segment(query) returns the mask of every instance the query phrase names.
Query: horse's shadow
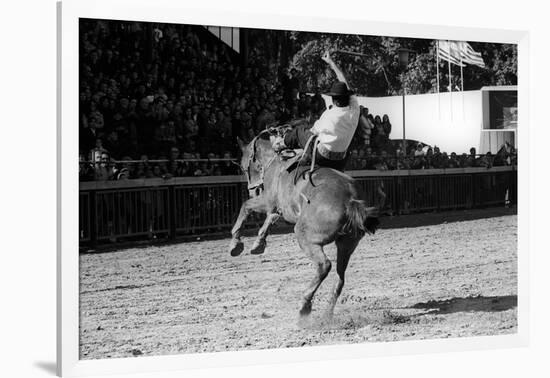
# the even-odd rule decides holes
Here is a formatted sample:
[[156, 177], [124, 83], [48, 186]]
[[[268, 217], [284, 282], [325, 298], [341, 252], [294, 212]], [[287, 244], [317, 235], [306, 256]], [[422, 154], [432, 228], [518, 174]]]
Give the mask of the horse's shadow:
[[378, 325], [380, 326], [402, 324], [418, 321], [421, 317], [429, 315], [441, 315], [464, 312], [499, 312], [509, 310], [517, 307], [517, 295], [509, 295], [507, 296], [494, 296], [486, 297], [482, 296], [459, 298], [455, 298], [443, 300], [433, 300], [426, 302], [417, 303], [411, 306], [400, 308], [368, 308], [360, 313], [351, 313], [347, 311], [336, 313], [332, 319], [328, 320], [323, 317], [311, 319], [307, 322], [299, 324], [302, 328], [315, 329], [357, 329], [371, 325]]

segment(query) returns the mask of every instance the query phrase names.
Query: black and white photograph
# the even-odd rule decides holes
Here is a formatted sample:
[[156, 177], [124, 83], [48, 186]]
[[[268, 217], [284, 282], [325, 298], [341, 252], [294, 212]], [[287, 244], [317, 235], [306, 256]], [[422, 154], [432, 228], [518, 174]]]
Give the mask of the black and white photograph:
[[435, 0], [375, 2], [212, 0], [196, 3], [174, 0], [24, 0], [5, 7], [1, 36], [3, 155], [2, 329], [0, 377], [119, 377], [166, 378], [395, 377], [406, 378], [545, 377], [550, 337], [548, 226], [548, 101], [550, 49], [546, 48], [550, 29], [543, 2], [513, 0], [442, 2]]
[[479, 41], [463, 41], [197, 25], [80, 18], [79, 23], [79, 359], [96, 359], [282, 348], [513, 334], [517, 332], [517, 192], [518, 130], [517, 45]]

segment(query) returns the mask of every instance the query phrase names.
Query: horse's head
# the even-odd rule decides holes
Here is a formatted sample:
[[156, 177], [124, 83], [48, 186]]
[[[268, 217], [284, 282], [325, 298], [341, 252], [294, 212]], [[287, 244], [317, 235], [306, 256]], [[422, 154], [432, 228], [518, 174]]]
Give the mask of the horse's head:
[[265, 133], [261, 133], [253, 139], [250, 143], [246, 144], [239, 139], [237, 140], [242, 153], [240, 165], [247, 179], [247, 186], [250, 197], [254, 197], [258, 196], [263, 192], [264, 186], [264, 176], [266, 170], [273, 160], [275, 154], [269, 141], [269, 134]]

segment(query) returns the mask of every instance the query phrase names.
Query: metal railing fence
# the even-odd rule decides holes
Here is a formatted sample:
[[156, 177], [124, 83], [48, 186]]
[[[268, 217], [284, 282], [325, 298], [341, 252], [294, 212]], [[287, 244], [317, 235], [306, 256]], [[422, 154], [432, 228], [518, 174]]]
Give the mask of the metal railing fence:
[[[92, 244], [108, 240], [112, 242], [125, 239], [172, 238], [184, 235], [190, 236], [214, 233], [229, 233], [243, 202], [248, 198], [245, 179], [241, 176], [210, 177], [130, 180], [80, 183], [79, 220], [80, 244]], [[358, 182], [369, 205], [377, 205], [379, 201], [378, 189], [382, 187], [386, 197], [383, 213], [399, 214], [456, 209], [466, 209], [489, 206], [504, 205], [506, 200], [517, 203], [517, 172], [515, 167], [495, 167], [490, 169], [480, 168], [463, 168], [442, 170], [404, 171], [348, 171]], [[257, 227], [263, 220], [262, 215], [254, 215], [247, 222], [247, 227]]]

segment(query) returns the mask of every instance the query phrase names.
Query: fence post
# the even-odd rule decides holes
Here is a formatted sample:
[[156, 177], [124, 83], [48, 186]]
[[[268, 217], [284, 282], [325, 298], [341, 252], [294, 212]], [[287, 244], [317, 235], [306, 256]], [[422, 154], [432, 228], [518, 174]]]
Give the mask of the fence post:
[[473, 173], [470, 174], [471, 178], [471, 194], [472, 192], [471, 199], [471, 207], [472, 209], [476, 208], [476, 197], [477, 197], [475, 181], [475, 174]]
[[440, 213], [441, 207], [441, 193], [442, 183], [442, 179], [444, 175], [435, 175], [435, 181], [436, 201], [436, 211]]
[[395, 177], [392, 177], [390, 178], [391, 182], [391, 206], [392, 214], [395, 215], [397, 214], [397, 210], [396, 191], [396, 182]]
[[518, 180], [517, 169], [513, 169], [510, 173], [512, 180], [512, 184], [514, 185], [510, 186], [514, 189], [512, 190], [513, 194], [512, 199], [513, 203], [517, 205], [518, 203]]
[[169, 218], [169, 238], [171, 239], [175, 239], [176, 235], [176, 216], [175, 211], [176, 213], [175, 204], [175, 186], [171, 184], [168, 188], [168, 200], [169, 204], [168, 208]]
[[397, 175], [393, 177], [394, 183], [394, 200], [395, 213], [396, 215], [400, 215], [400, 192], [401, 194], [400, 187], [400, 177], [401, 176]]
[[97, 239], [97, 233], [96, 198], [97, 191], [93, 190], [89, 192], [89, 209], [90, 209], [89, 213], [90, 235], [90, 244], [95, 246]]

